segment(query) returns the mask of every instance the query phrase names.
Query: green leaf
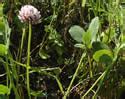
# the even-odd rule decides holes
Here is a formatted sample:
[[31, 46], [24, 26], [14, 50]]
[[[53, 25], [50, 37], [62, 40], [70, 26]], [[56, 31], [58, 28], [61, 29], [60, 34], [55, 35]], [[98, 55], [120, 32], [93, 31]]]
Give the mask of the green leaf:
[[5, 32], [5, 26], [4, 22], [1, 22], [4, 20], [0, 20], [0, 32], [3, 32], [1, 33]]
[[35, 91], [31, 90], [31, 95], [38, 97], [48, 96], [46, 95], [48, 94], [46, 94], [42, 91]]
[[2, 43], [3, 44], [4, 43], [3, 34], [4, 33], [0, 32], [0, 45]]
[[113, 53], [109, 50], [105, 49], [101, 49], [103, 50], [96, 51], [93, 56], [93, 59], [98, 62], [107, 63], [113, 62], [112, 61], [113, 57]]
[[4, 16], [3, 15], [3, 5], [4, 4], [0, 3], [0, 17]]
[[62, 56], [59, 56], [57, 60], [57, 62], [60, 66], [61, 65], [64, 63], [64, 60]]
[[64, 48], [63, 47], [55, 46], [56, 51], [60, 57], [61, 55], [62, 57], [63, 51], [64, 53]]
[[85, 47], [86, 46], [80, 43], [78, 43], [74, 45], [77, 49], [78, 48], [84, 49]]
[[82, 7], [84, 7], [86, 3], [86, 0], [82, 0]]
[[94, 53], [95, 52], [102, 49], [109, 49], [109, 47], [105, 44], [101, 42], [97, 41], [98, 42], [93, 42], [92, 45]]
[[5, 94], [9, 94], [10, 91], [8, 87], [4, 85], [0, 84], [0, 94], [5, 95]]
[[58, 67], [55, 67], [52, 71], [54, 75], [59, 75], [60, 74], [62, 70]]
[[78, 42], [82, 42], [82, 37], [85, 32], [83, 28], [79, 26], [76, 25], [72, 26], [69, 30], [69, 32], [72, 38]]
[[7, 49], [5, 45], [4, 44], [0, 44], [0, 56], [5, 56], [7, 53]]
[[50, 56], [42, 49], [40, 49], [39, 52], [39, 56], [43, 59], [48, 59]]
[[[113, 38], [117, 35], [115, 31], [115, 28], [112, 26], [108, 27], [105, 31], [105, 34], [104, 32], [100, 33], [102, 34], [102, 42], [108, 42], [106, 41], [110, 42], [112, 39]], [[110, 38], [110, 39], [109, 40], [109, 38]]]
[[7, 99], [7, 96], [5, 95], [0, 95], [0, 99]]
[[99, 19], [100, 18], [96, 17], [93, 19], [92, 20], [89, 26], [88, 31], [89, 32], [91, 33], [91, 39], [93, 41], [91, 42], [96, 41], [96, 36], [98, 32], [99, 28]]
[[87, 32], [83, 34], [83, 42], [86, 46], [87, 45], [88, 48], [91, 48], [91, 39], [92, 35], [91, 37], [91, 32]]
[[102, 37], [102, 41], [103, 43], [107, 43], [108, 41], [108, 35], [107, 35], [103, 32], [101, 33]]

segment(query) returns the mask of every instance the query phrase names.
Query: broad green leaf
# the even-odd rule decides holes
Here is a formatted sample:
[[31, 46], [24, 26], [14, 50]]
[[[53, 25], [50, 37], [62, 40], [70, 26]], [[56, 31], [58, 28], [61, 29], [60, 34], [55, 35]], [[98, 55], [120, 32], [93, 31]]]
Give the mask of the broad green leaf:
[[48, 59], [50, 56], [42, 49], [40, 49], [39, 52], [39, 56], [43, 59]]
[[113, 57], [113, 53], [109, 50], [105, 49], [101, 49], [103, 50], [96, 51], [93, 56], [93, 59], [98, 62], [107, 63], [113, 62], [112, 61]]
[[82, 42], [82, 37], [85, 32], [83, 28], [79, 26], [76, 25], [72, 26], [69, 30], [69, 32], [72, 38], [78, 42]]
[[5, 26], [4, 21], [3, 23], [1, 19], [0, 21], [0, 31], [1, 33], [5, 32]]
[[100, 18], [96, 17], [93, 19], [92, 20], [89, 26], [88, 31], [89, 32], [91, 33], [91, 39], [93, 41], [91, 42], [96, 41], [96, 36], [98, 32], [99, 28], [99, 19]]
[[109, 49], [109, 47], [105, 44], [101, 42], [97, 41], [99, 42], [93, 42], [92, 45], [93, 51], [95, 52], [102, 49]]
[[10, 91], [8, 87], [4, 85], [0, 84], [0, 94], [5, 95], [5, 94], [9, 94]]
[[84, 7], [86, 3], [86, 0], [82, 0], [82, 7]]
[[5, 56], [7, 53], [7, 49], [5, 45], [4, 44], [0, 44], [0, 56]]
[[92, 38], [91, 32], [87, 32], [83, 34], [83, 42], [86, 46], [87, 45], [88, 48], [92, 47], [91, 46], [91, 36]]

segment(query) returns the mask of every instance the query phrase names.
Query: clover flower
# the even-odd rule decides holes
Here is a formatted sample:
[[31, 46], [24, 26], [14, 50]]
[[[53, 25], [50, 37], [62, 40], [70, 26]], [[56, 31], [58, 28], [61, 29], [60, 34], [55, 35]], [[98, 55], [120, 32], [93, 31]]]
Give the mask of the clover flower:
[[36, 24], [40, 22], [40, 16], [41, 18], [40, 12], [41, 11], [39, 11], [34, 7], [31, 5], [26, 5], [24, 6], [23, 6], [19, 12], [18, 18], [22, 21], [20, 22], [31, 22], [32, 24]]

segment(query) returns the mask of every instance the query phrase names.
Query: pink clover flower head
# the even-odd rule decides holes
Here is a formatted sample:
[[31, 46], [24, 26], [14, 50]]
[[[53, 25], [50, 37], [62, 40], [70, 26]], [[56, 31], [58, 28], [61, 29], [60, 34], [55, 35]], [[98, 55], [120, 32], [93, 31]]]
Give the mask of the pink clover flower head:
[[41, 15], [40, 16], [40, 11], [37, 10], [34, 6], [30, 5], [26, 5], [24, 6], [23, 6], [19, 12], [18, 18], [22, 21], [20, 22], [32, 22], [30, 23], [35, 24], [40, 23], [40, 19]]

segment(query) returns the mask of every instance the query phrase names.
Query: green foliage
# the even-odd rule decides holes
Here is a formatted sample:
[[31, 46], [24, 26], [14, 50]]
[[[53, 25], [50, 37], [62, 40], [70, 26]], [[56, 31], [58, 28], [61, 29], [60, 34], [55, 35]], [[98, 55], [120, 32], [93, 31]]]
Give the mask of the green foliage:
[[0, 85], [0, 95], [3, 95], [11, 93], [10, 92], [9, 88], [8, 87], [1, 84]]
[[93, 52], [95, 52], [102, 49], [108, 49], [109, 51], [109, 48], [105, 43], [97, 41], [98, 42], [93, 42], [92, 46], [93, 50]]
[[[79, 1], [75, 0], [23, 0], [7, 0], [2, 4], [0, 4], [0, 64], [0, 78], [2, 78], [0, 88], [0, 98], [12, 98], [13, 95], [16, 99], [33, 98], [55, 98], [53, 99], [61, 98], [65, 99], [69, 98], [80, 99], [89, 99], [90, 97], [94, 99], [101, 98], [112, 99], [120, 97], [119, 92], [118, 91], [124, 87], [125, 72], [124, 64], [125, 52], [124, 20], [124, 5], [122, 8], [119, 0], [83, 0]], [[30, 4], [35, 6], [40, 11], [41, 15], [41, 23], [33, 25], [29, 24], [29, 28], [27, 24], [21, 23], [18, 17], [19, 11], [21, 6], [26, 4]], [[5, 86], [1, 84], [6, 84]]]
[[39, 52], [39, 56], [43, 59], [48, 59], [50, 56], [42, 49], [40, 49]]
[[93, 19], [92, 20], [87, 31], [89, 33], [90, 33], [91, 42], [97, 41], [96, 40], [97, 36], [96, 38], [99, 28], [99, 19], [100, 18], [96, 17]]
[[5, 27], [4, 22], [1, 22], [4, 20], [1, 20], [0, 25], [0, 32], [4, 33], [3, 32], [5, 31]]
[[0, 56], [4, 56], [7, 55], [7, 50], [5, 45], [4, 44], [0, 44]]
[[82, 38], [85, 33], [84, 29], [82, 27], [75, 25], [76, 26], [72, 26], [69, 30], [69, 32], [72, 38], [78, 42], [82, 42]]
[[37, 97], [42, 97], [47, 95], [43, 92], [41, 91], [40, 91], [33, 91], [32, 90], [31, 95]]
[[83, 28], [79, 26], [75, 25], [77, 26], [72, 26], [69, 30], [69, 32], [72, 38], [78, 42], [83, 42], [83, 44], [84, 44], [89, 48], [91, 48], [91, 44], [95, 41], [96, 41], [97, 35], [99, 28], [99, 19], [100, 18], [96, 17], [93, 19], [92, 20], [86, 33]]
[[82, 7], [85, 7], [86, 1], [87, 0], [82, 0]]
[[102, 49], [103, 50], [99, 50], [94, 53], [93, 58], [94, 59], [98, 62], [105, 63], [111, 63], [113, 58], [113, 54], [110, 50]]

